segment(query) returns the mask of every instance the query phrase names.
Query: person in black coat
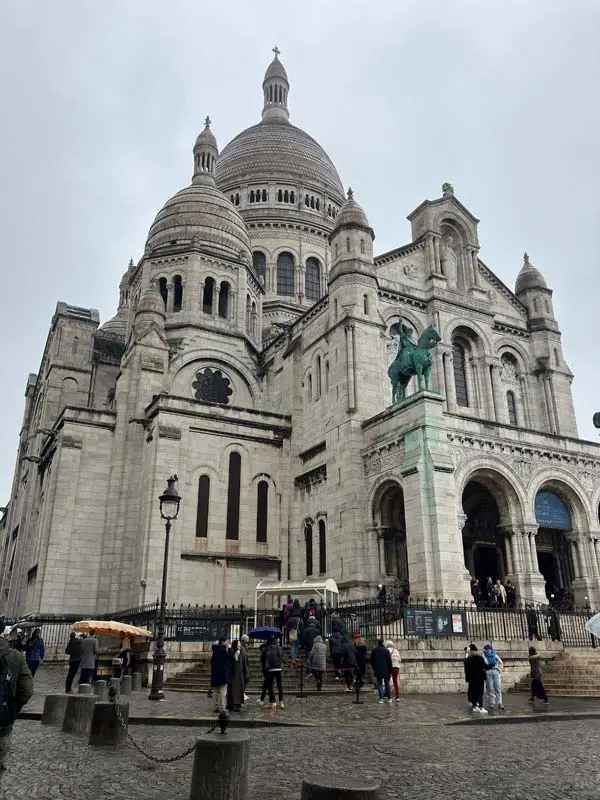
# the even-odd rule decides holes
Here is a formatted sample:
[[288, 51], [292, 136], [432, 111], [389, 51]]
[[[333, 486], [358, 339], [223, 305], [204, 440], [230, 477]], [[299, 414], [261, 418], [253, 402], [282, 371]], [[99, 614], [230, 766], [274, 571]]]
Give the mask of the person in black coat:
[[227, 645], [224, 638], [220, 638], [217, 644], [213, 644], [211, 663], [211, 687], [215, 700], [215, 712], [225, 711], [227, 695], [227, 687], [230, 681], [230, 662]]
[[392, 663], [390, 651], [385, 647], [382, 639], [379, 639], [376, 647], [372, 649], [370, 661], [377, 683], [380, 704], [387, 702], [392, 703], [390, 685], [390, 680], [392, 676]]
[[288, 638], [290, 645], [290, 656], [294, 664], [298, 659], [299, 648], [302, 642], [304, 627], [304, 623], [302, 617], [302, 610], [299, 601], [295, 599], [293, 608], [287, 622], [287, 628]]
[[[304, 631], [303, 636], [303, 645], [306, 652], [306, 658], [308, 663], [315, 638], [321, 634], [321, 630], [318, 622], [314, 616], [310, 616]], [[310, 669], [307, 670], [310, 674]]]
[[484, 688], [486, 681], [486, 663], [484, 658], [477, 648], [475, 644], [471, 644], [466, 651], [464, 666], [465, 680], [468, 685], [468, 698], [471, 708], [474, 713], [478, 713], [487, 714], [488, 712], [483, 707], [483, 702]]

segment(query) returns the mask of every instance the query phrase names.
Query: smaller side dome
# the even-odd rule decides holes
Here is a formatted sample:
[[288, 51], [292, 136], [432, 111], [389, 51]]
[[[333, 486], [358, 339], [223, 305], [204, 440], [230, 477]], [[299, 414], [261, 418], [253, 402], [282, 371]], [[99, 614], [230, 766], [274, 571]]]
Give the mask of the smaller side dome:
[[375, 237], [366, 214], [360, 205], [354, 199], [353, 189], [348, 188], [347, 199], [340, 209], [336, 219], [336, 224], [330, 236], [330, 240], [339, 230], [349, 227], [365, 229], [373, 240]]
[[540, 289], [545, 290], [549, 288], [541, 272], [530, 262], [528, 254], [525, 253], [522, 267], [518, 275], [515, 286], [515, 294], [518, 295], [530, 289]]
[[159, 291], [157, 282], [153, 279], [148, 287], [143, 294], [141, 298], [135, 313], [136, 318], [141, 315], [148, 313], [160, 315], [165, 320], [166, 314], [163, 300]]

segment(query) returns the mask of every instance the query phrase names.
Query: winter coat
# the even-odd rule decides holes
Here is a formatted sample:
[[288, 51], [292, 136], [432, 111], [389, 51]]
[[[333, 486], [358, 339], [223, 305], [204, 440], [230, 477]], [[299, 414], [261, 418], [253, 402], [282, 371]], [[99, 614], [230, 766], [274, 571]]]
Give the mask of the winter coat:
[[392, 661], [390, 652], [385, 646], [378, 646], [372, 649], [370, 662], [373, 669], [374, 675], [377, 680], [388, 679], [392, 677]]
[[294, 605], [293, 602], [288, 602], [284, 608], [283, 618], [283, 622], [284, 626], [287, 626], [287, 623], [294, 609]]
[[82, 644], [82, 640], [76, 637], [70, 639], [64, 652], [69, 656], [69, 664], [78, 663], [81, 661]]
[[94, 670], [96, 666], [97, 642], [96, 638], [93, 636], [89, 636], [82, 640], [81, 641], [81, 669], [90, 669]]
[[230, 662], [227, 648], [223, 645], [213, 645], [213, 649], [211, 661], [211, 687], [217, 687], [224, 686], [229, 683], [231, 678], [230, 673]]
[[302, 639], [302, 635], [304, 630], [304, 623], [302, 619], [302, 611], [298, 605], [292, 612], [287, 622], [287, 628], [288, 632], [295, 631], [297, 632], [297, 641], [300, 643]]
[[245, 659], [242, 649], [238, 647], [236, 651], [232, 649], [228, 650], [229, 670], [229, 675], [227, 695], [227, 707], [230, 711], [244, 703], [244, 663]]
[[[5, 659], [11, 677], [10, 684], [10, 693], [12, 698], [14, 698], [14, 711], [18, 713], [33, 695], [33, 679], [24, 657], [22, 653], [11, 648], [6, 639], [0, 637], [0, 659]], [[12, 724], [0, 729], [0, 737], [8, 735], [12, 729]]]
[[389, 640], [385, 642], [385, 647], [389, 650], [391, 658], [392, 664], [392, 669], [399, 669], [401, 664], [401, 659], [400, 654], [398, 650], [394, 645], [393, 641]]
[[543, 662], [539, 654], [537, 653], [529, 656], [530, 667], [531, 675], [531, 679], [541, 681], [542, 679], [542, 670]]
[[40, 637], [35, 639], [31, 638], [28, 641], [26, 645], [26, 658], [28, 662], [41, 662], [44, 660], [45, 650], [43, 639]]
[[340, 656], [342, 653], [342, 636], [340, 632], [335, 632], [330, 636], [329, 643], [331, 656]]
[[486, 678], [486, 663], [480, 652], [472, 650], [466, 658], [464, 663], [465, 681], [472, 687], [482, 694]]
[[315, 638], [321, 634], [320, 628], [315, 618], [311, 616], [303, 634], [303, 644], [308, 653], [312, 648]]
[[346, 638], [344, 642], [342, 639], [341, 651], [342, 661], [342, 666], [345, 668], [355, 668], [357, 665], [356, 654], [356, 650], [353, 643]]
[[366, 674], [368, 659], [368, 653], [367, 648], [365, 644], [354, 644], [356, 663], [357, 668], [362, 676], [365, 676]]
[[266, 672], [270, 672], [281, 671], [283, 668], [283, 650], [276, 642], [270, 644], [266, 650], [266, 655], [265, 662]]
[[326, 660], [327, 648], [322, 638], [319, 634], [314, 640], [309, 660], [309, 663], [312, 668], [318, 670], [326, 670]]

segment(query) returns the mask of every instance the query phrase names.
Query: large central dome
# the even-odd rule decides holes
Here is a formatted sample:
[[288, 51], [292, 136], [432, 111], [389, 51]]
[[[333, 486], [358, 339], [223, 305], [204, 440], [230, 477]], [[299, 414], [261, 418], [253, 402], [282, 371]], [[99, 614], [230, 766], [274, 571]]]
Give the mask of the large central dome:
[[299, 185], [325, 193], [339, 204], [344, 203], [344, 192], [342, 183], [335, 167], [324, 149], [308, 134], [288, 121], [287, 99], [289, 88], [286, 72], [276, 53], [275, 58], [267, 70], [263, 84], [264, 102], [262, 121], [242, 131], [223, 149], [217, 161], [215, 172], [216, 185], [225, 193], [244, 186], [251, 187], [256, 184], [273, 183]]

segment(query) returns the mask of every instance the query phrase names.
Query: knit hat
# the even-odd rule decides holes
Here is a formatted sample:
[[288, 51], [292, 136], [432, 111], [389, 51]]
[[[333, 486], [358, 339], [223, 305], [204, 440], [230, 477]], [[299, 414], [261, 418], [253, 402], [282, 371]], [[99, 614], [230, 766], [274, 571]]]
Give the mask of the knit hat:
[[361, 634], [359, 633], [355, 633], [353, 636], [354, 640], [359, 639], [361, 638]]

